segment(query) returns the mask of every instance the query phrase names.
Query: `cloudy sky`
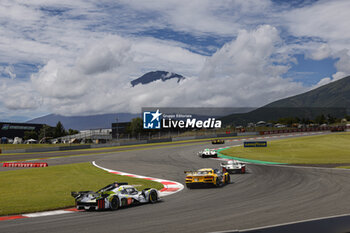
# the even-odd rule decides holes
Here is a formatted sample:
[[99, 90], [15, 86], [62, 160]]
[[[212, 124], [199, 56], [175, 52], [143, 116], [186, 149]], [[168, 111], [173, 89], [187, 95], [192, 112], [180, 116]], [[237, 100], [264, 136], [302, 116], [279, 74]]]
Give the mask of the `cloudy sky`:
[[[309, 0], [229, 0], [223, 1], [201, 0], [119, 0], [114, 1], [104, 0], [0, 0], [0, 121], [23, 121], [51, 113], [66, 115], [88, 115], [104, 113], [137, 112], [144, 106], [177, 107], [181, 106], [224, 107], [258, 107], [278, 99], [301, 93], [344, 77], [350, 74], [350, 31], [348, 26], [350, 7], [350, 0], [319, 1]], [[179, 83], [173, 80], [132, 87], [130, 81], [150, 71], [157, 70], [173, 72], [186, 76], [185, 80]]]

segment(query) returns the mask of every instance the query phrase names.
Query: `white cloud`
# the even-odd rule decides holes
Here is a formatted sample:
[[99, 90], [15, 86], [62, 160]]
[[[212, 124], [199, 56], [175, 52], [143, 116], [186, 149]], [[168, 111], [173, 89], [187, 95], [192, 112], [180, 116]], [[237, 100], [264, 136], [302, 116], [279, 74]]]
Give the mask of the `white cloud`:
[[346, 0], [342, 0], [324, 1], [315, 2], [315, 4], [305, 7], [296, 9], [286, 13], [285, 18], [288, 22], [289, 30], [296, 36], [305, 36], [322, 38], [328, 42], [338, 50], [343, 48], [342, 45], [347, 44], [350, 38], [350, 31], [348, 30], [348, 12], [350, 8], [350, 2]]
[[308, 52], [306, 57], [315, 60], [320, 60], [331, 57], [332, 55], [332, 51], [329, 45], [324, 43], [316, 47], [315, 48], [311, 47], [310, 51], [305, 51]]
[[350, 59], [349, 50], [347, 49], [342, 49], [337, 55], [338, 58], [339, 56], [339, 60], [335, 63], [335, 65], [338, 71], [339, 72], [346, 73], [344, 74], [349, 75], [350, 73]]
[[[298, 93], [303, 89], [302, 85], [282, 78], [281, 75], [287, 71], [288, 67], [279, 65], [275, 67], [273, 56], [278, 52], [281, 39], [275, 27], [265, 25], [251, 31], [241, 30], [236, 39], [225, 45], [211, 57], [207, 57], [192, 53], [180, 47], [165, 44], [161, 41], [148, 38], [142, 39], [128, 39], [118, 36], [109, 36], [90, 47], [80, 54], [73, 66], [68, 64], [61, 64], [52, 60], [31, 78], [33, 85], [43, 98], [44, 105], [48, 106], [52, 112], [67, 115], [74, 115], [118, 112], [139, 112], [142, 106], [186, 106], [191, 107], [196, 106], [211, 107], [220, 106], [239, 107], [252, 105], [259, 106], [275, 99]], [[188, 78], [178, 84], [176, 80], [153, 82], [147, 85], [138, 85], [131, 88], [130, 81], [134, 78], [140, 76], [146, 71], [158, 70], [176, 71], [181, 70], [181, 74]]]
[[201, 75], [211, 80], [216, 89], [225, 96], [231, 96], [229, 101], [224, 104], [233, 104], [236, 106], [250, 106], [254, 103], [254, 107], [259, 106], [273, 100], [293, 94], [303, 90], [301, 85], [282, 78], [280, 77], [288, 70], [288, 66], [276, 65], [273, 64], [274, 60], [273, 56], [277, 55], [279, 48], [279, 44], [281, 40], [277, 31], [274, 27], [268, 25], [264, 25], [253, 31], [242, 31], [238, 34], [237, 39], [227, 44], [216, 53], [209, 59]]
[[256, 18], [257, 15], [268, 15], [271, 11], [272, 4], [270, 0], [261, 0], [257, 1], [253, 0], [217, 1], [214, 2], [210, 0], [194, 0], [190, 1], [182, 0], [177, 0], [165, 1], [159, 0], [145, 1], [123, 0], [122, 3], [126, 6], [136, 11], [140, 14], [144, 12], [153, 14], [157, 20], [149, 21], [149, 27], [162, 28], [170, 27], [174, 30], [188, 32], [192, 34], [200, 34], [207, 33], [219, 35], [236, 35], [241, 28], [242, 30], [242, 24], [255, 26], [258, 21]]
[[32, 110], [37, 109], [40, 105], [41, 97], [34, 92], [29, 82], [25, 82], [19, 81], [12, 79], [1, 79], [0, 91], [0, 95], [1, 101], [6, 108], [13, 111], [20, 110]]
[[315, 85], [310, 89], [313, 89], [317, 88], [319, 87], [330, 83], [336, 81], [345, 77], [346, 77], [347, 74], [343, 72], [336, 72], [336, 73], [332, 75], [332, 78], [328, 77], [326, 77], [322, 79]]
[[16, 78], [16, 72], [15, 74], [13, 66], [9, 66], [1, 67], [0, 65], [0, 77], [1, 75], [2, 74], [6, 76], [8, 76], [12, 79]]
[[348, 49], [344, 49], [336, 53], [332, 56], [338, 58], [338, 60], [335, 64], [336, 69], [337, 67], [337, 72], [333, 74], [331, 78], [330, 77], [326, 77], [320, 80], [316, 85], [312, 87], [312, 89], [325, 85], [331, 82], [333, 82], [348, 76], [350, 75], [350, 60], [349, 51]]
[[80, 0], [72, 1], [47, 1], [41, 0], [28, 2], [19, 0], [15, 1], [5, 0], [0, 2], [0, 55], [1, 53], [0, 62], [13, 64], [18, 62], [39, 63], [44, 63], [53, 58], [59, 59], [66, 62], [70, 59], [76, 56], [77, 51], [85, 47], [85, 42], [94, 38], [101, 38], [101, 36], [88, 29], [90, 24], [95, 24], [97, 19], [103, 15], [93, 11], [96, 4]]
[[[226, 75], [231, 76], [232, 72], [236, 73], [255, 74], [263, 72], [271, 56], [276, 50], [275, 46], [280, 40], [277, 29], [268, 25], [260, 27], [252, 33], [245, 30], [241, 30], [236, 40], [226, 44], [217, 52], [213, 56], [210, 61], [212, 62], [212, 66], [206, 64], [206, 69], [216, 69], [215, 73], [223, 73]], [[212, 71], [208, 71], [205, 73], [212, 73]]]
[[[306, 7], [296, 9], [285, 13], [283, 17], [286, 21], [284, 23], [292, 35], [302, 37], [309, 37], [318, 42], [305, 43], [301, 46], [301, 50], [307, 54], [311, 58], [315, 60], [323, 59], [328, 57], [339, 58], [339, 60], [336, 64], [338, 74], [343, 73], [346, 75], [350, 75], [350, 61], [349, 56], [350, 32], [348, 24], [348, 14], [350, 7], [350, 1], [346, 0], [339, 0], [327, 1], [323, 0]], [[324, 83], [326, 79], [322, 81], [319, 82]]]
[[[0, 64], [5, 67], [19, 63], [41, 65], [38, 72], [31, 75], [31, 80], [18, 80], [14, 68], [1, 68], [0, 76], [1, 96], [8, 96], [9, 101], [0, 105], [18, 113], [23, 109], [31, 109], [36, 112], [45, 111], [69, 115], [102, 113], [120, 111], [139, 111], [141, 106], [259, 106], [274, 100], [302, 92], [305, 88], [300, 84], [281, 77], [289, 70], [295, 53], [302, 53], [313, 60], [321, 60], [328, 57], [340, 58], [336, 65], [337, 73], [320, 81], [319, 85], [335, 80], [350, 73], [349, 45], [350, 37], [347, 22], [350, 5], [348, 1], [321, 1], [292, 10], [285, 6], [278, 6], [269, 0], [252, 0], [212, 1], [208, 0], [140, 1], [127, 0], [115, 1], [49, 0], [17, 1], [3, 0], [0, 4]], [[164, 70], [185, 75], [187, 79], [179, 84], [174, 80], [163, 82], [155, 82], [145, 86], [131, 87], [129, 82], [147, 72], [154, 70]], [[163, 40], [143, 36], [142, 32], [149, 32], [151, 36], [158, 28], [178, 32], [190, 37], [186, 45], [180, 38], [169, 40], [170, 36]], [[219, 49], [214, 44], [202, 45], [190, 42], [193, 39], [200, 40], [209, 36], [220, 41], [235, 38]], [[206, 46], [216, 53], [209, 57], [196, 54], [190, 51], [197, 51], [202, 46]], [[290, 43], [288, 36], [298, 37]], [[283, 39], [280, 38], [280, 31], [284, 32]]]
[[327, 84], [333, 81], [332, 80], [330, 77], [324, 77], [326, 78], [322, 78], [316, 85], [311, 88], [314, 89]]
[[336, 72], [336, 73], [332, 75], [333, 79], [333, 81], [334, 81], [344, 78], [347, 74], [343, 72]]
[[[205, 58], [176, 46], [168, 45], [158, 40], [148, 38], [140, 39], [123, 38], [119, 36], [107, 36], [106, 38], [94, 44], [81, 53], [73, 65], [60, 63], [53, 60], [49, 61], [37, 74], [32, 75], [31, 79], [34, 87], [44, 98], [44, 103], [49, 106], [53, 112], [68, 115], [102, 113], [120, 111], [132, 111], [136, 112], [140, 111], [141, 103], [147, 105], [147, 101], [163, 99], [169, 92], [169, 87], [159, 87], [163, 90], [155, 92], [155, 87], [143, 86], [132, 88], [130, 82], [134, 78], [141, 76], [145, 72], [152, 71], [157, 69], [177, 72], [177, 70], [181, 70], [183, 75], [190, 77], [199, 71], [204, 62]], [[134, 106], [130, 103], [137, 101], [138, 104]], [[175, 83], [173, 89], [178, 85]]]

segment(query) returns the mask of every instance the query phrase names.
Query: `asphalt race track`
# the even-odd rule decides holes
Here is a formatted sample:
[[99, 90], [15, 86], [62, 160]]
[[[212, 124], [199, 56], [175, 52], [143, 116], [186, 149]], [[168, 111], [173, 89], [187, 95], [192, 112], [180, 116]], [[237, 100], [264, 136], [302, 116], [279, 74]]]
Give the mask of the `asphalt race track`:
[[[163, 198], [162, 202], [122, 209], [117, 211], [85, 212], [77, 212], [68, 214], [6, 221], [0, 222], [0, 232], [31, 232], [35, 233], [44, 232], [147, 232], [209, 232], [231, 230], [240, 230], [335, 215], [346, 214], [350, 213], [350, 170], [268, 165], [254, 165], [248, 164], [248, 174], [231, 175], [231, 184], [220, 188], [195, 189], [191, 190], [185, 189], [178, 193]], [[197, 156], [197, 152], [207, 147], [214, 148], [222, 145], [212, 145], [207, 142], [199, 144], [180, 144], [176, 147], [123, 151], [112, 153], [45, 160], [51, 165], [91, 161], [95, 160], [98, 165], [111, 169], [143, 175], [177, 181], [184, 184], [184, 170], [189, 170], [206, 167], [218, 167], [219, 162], [212, 159], [203, 159]], [[223, 146], [240, 144], [243, 142], [230, 142]]]

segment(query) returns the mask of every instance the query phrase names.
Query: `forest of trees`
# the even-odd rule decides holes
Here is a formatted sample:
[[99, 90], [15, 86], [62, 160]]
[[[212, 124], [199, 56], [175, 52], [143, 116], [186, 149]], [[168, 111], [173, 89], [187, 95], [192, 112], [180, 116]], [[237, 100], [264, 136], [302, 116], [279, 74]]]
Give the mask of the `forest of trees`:
[[64, 128], [64, 127], [60, 121], [59, 121], [54, 128], [47, 125], [44, 125], [41, 129], [39, 133], [38, 133], [35, 131], [26, 131], [24, 134], [24, 140], [33, 139], [41, 141], [43, 138], [56, 138], [68, 135], [73, 135], [79, 133], [79, 131], [78, 130], [70, 129], [67, 132]]
[[[305, 118], [291, 117], [281, 118], [276, 121], [274, 121], [270, 122], [275, 124], [278, 123], [285, 125], [290, 126], [294, 124], [315, 124], [319, 125], [326, 124], [330, 125], [338, 123], [342, 123], [341, 122], [342, 119], [334, 117], [328, 114], [329, 115], [322, 115], [324, 114], [316, 116], [314, 119]], [[347, 115], [343, 118], [346, 119], [348, 121], [350, 121], [350, 116], [348, 115]]]

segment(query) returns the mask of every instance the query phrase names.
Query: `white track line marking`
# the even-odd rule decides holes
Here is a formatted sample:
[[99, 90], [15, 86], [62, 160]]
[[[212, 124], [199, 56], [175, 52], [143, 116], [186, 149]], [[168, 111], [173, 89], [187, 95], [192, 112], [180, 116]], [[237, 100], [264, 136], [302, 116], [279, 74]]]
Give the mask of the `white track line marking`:
[[47, 216], [58, 215], [62, 214], [71, 213], [71, 211], [63, 210], [57, 210], [53, 211], [49, 211], [34, 213], [27, 214], [23, 214], [22, 216], [27, 217], [40, 217]]
[[144, 176], [128, 173], [114, 170], [105, 168], [98, 165], [93, 160], [92, 164], [97, 167], [110, 173], [116, 174], [119, 175], [126, 176], [143, 179], [149, 180], [161, 183], [164, 187], [163, 189], [159, 191], [161, 197], [167, 196], [178, 192], [182, 190], [183, 190], [184, 186], [181, 183], [174, 181], [167, 180], [156, 178]]

